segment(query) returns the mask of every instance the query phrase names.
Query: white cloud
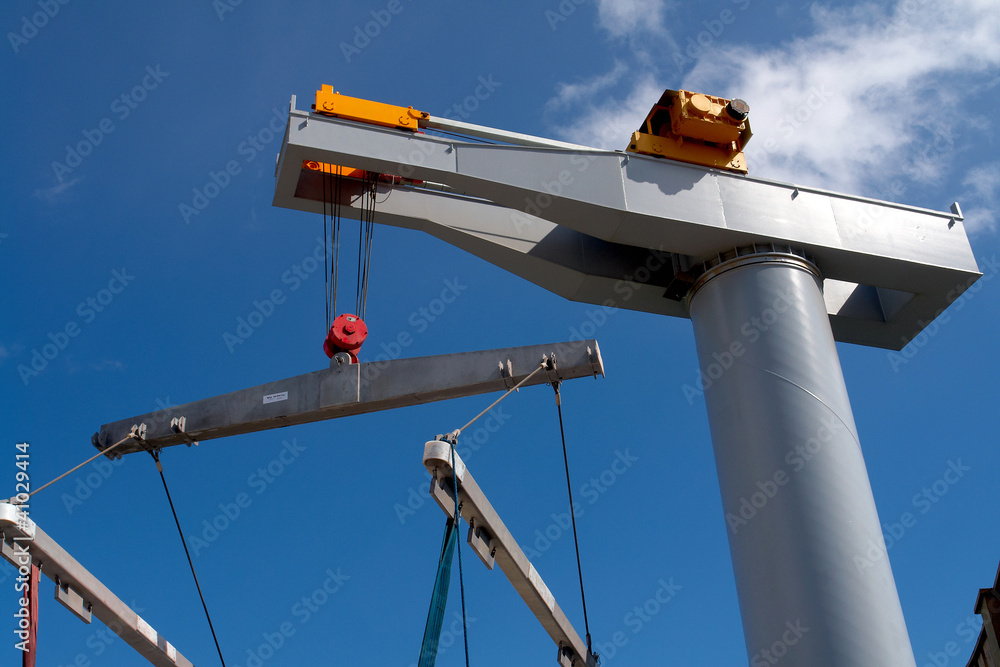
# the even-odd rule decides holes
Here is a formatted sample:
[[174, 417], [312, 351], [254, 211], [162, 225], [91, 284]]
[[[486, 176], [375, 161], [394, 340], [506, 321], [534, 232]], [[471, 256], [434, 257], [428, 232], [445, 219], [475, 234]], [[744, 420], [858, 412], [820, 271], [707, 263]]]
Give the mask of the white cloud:
[[665, 31], [663, 20], [667, 8], [665, 0], [598, 0], [598, 25], [605, 29], [614, 37], [626, 37], [641, 31], [660, 32]]
[[[971, 147], [989, 135], [1000, 65], [1000, 14], [994, 0], [903, 0], [890, 7], [868, 3], [837, 9], [811, 6], [812, 34], [765, 47], [717, 42], [706, 49], [679, 87], [748, 100], [755, 135], [747, 150], [752, 175], [887, 198], [890, 188], [935, 184], [950, 176]], [[630, 91], [607, 97], [602, 75], [589, 82], [559, 90], [551, 108], [557, 108], [562, 95], [579, 93], [572, 119], [557, 131], [565, 140], [619, 150], [666, 87], [668, 74], [647, 69], [648, 74], [636, 79]], [[636, 26], [640, 15], [636, 3], [625, 2], [616, 10], [602, 0], [602, 26]], [[678, 50], [661, 53], [657, 59], [668, 68]], [[993, 224], [976, 213], [972, 227]], [[756, 4], [753, 11], [775, 11]]]
[[968, 172], [963, 180], [963, 186], [967, 187], [961, 198], [970, 204], [965, 214], [964, 226], [970, 234], [995, 231], [997, 227], [996, 209], [1000, 202], [1000, 161], [974, 168]]
[[642, 77], [629, 94], [623, 99], [608, 97], [585, 104], [580, 103], [574, 113], [576, 120], [567, 125], [560, 126], [556, 132], [561, 138], [588, 146], [607, 149], [624, 149], [633, 131], [637, 130], [653, 105], [662, 94], [663, 88], [653, 76]]
[[599, 94], [614, 86], [620, 82], [624, 74], [628, 72], [627, 64], [616, 60], [613, 69], [605, 74], [596, 76], [590, 80], [571, 84], [559, 83], [556, 88], [556, 96], [550, 99], [546, 105], [546, 111], [554, 111], [581, 102], [590, 102]]
[[72, 180], [63, 182], [51, 187], [35, 190], [33, 194], [36, 198], [43, 199], [50, 202], [56, 197], [81, 181], [79, 178], [73, 178]]
[[1000, 65], [1000, 14], [993, 3], [976, 0], [910, 0], [899, 3], [890, 14], [871, 4], [836, 10], [814, 6], [812, 13], [816, 33], [773, 48], [740, 47], [715, 50], [699, 61], [683, 82], [685, 87], [748, 100], [755, 136], [747, 151], [751, 170], [758, 175], [876, 195], [896, 177], [929, 183], [941, 178], [954, 155], [958, 131], [976, 120], [977, 110], [968, 106], [965, 87], [974, 77]]

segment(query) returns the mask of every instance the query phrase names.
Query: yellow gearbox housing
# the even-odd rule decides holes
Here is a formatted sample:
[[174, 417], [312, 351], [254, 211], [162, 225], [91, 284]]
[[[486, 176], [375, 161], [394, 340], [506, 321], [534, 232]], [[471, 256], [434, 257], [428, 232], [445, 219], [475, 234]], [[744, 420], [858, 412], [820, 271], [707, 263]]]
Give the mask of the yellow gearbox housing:
[[732, 100], [681, 90], [666, 90], [647, 116], [639, 130], [633, 133], [626, 151], [663, 157], [685, 162], [745, 173], [747, 168], [743, 150], [752, 135], [748, 118], [749, 106], [741, 99]]
[[417, 131], [418, 121], [428, 119], [430, 114], [407, 107], [396, 106], [342, 95], [335, 91], [331, 85], [323, 84], [316, 94], [316, 100], [313, 108], [317, 113], [384, 126]]

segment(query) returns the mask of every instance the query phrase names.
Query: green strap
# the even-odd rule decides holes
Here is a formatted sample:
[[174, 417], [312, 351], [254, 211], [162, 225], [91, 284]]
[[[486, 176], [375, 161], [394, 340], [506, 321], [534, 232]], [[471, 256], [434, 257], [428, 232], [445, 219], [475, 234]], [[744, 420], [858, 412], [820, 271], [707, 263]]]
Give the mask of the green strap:
[[436, 661], [439, 642], [444, 621], [445, 612], [451, 576], [451, 568], [457, 541], [458, 531], [453, 520], [447, 519], [445, 535], [443, 539], [439, 561], [422, 643], [418, 667], [433, 667]]

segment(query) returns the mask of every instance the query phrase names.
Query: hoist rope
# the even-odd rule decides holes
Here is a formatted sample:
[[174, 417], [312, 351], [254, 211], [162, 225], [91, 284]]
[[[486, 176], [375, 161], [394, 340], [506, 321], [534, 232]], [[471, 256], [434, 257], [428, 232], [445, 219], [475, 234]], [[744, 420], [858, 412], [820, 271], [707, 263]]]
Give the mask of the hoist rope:
[[[325, 300], [326, 314], [326, 332], [331, 328], [333, 318], [337, 317], [339, 248], [341, 220], [342, 177], [338, 169], [334, 166], [331, 172], [322, 171], [324, 247]], [[329, 214], [329, 238], [332, 243], [333, 257], [329, 258], [329, 249], [327, 239], [327, 222]]]
[[537, 373], [546, 366], [542, 362], [539, 366], [514, 386], [509, 389], [501, 396], [466, 424], [460, 428], [453, 431], [451, 435], [457, 436], [462, 432], [469, 428], [473, 423], [486, 414], [501, 401], [519, 388]]
[[156, 451], [150, 450], [150, 453], [156, 463], [168, 500], [187, 558], [210, 628], [223, 667], [225, 667], [225, 662], [203, 594], [195, 570], [187, 545], [164, 475], [163, 468], [158, 455]]
[[106, 454], [117, 447], [129, 440], [131, 436], [126, 436], [125, 438], [103, 450], [62, 474], [45, 484], [31, 492], [27, 495], [30, 497], [65, 477], [99, 457]]
[[323, 229], [324, 271], [325, 284], [324, 284], [326, 324], [326, 331], [329, 331], [332, 323], [331, 319], [330, 296], [330, 280], [329, 257], [327, 234], [327, 179], [324, 173], [321, 172], [323, 199], [322, 219]]
[[[463, 635], [466, 667], [469, 667], [469, 654], [467, 633], [466, 610], [464, 590], [464, 577], [462, 565], [462, 555], [461, 542], [457, 546], [458, 555], [460, 588], [462, 609]], [[461, 516], [460, 511], [461, 507], [458, 501], [458, 483], [455, 456], [455, 441], [451, 441], [451, 462], [453, 477], [453, 491], [455, 506], [455, 516], [456, 532], [460, 526]]]
[[333, 274], [332, 277], [333, 289], [332, 312], [333, 318], [337, 316], [336, 310], [338, 295], [339, 272], [337, 269], [339, 262], [340, 236], [341, 224], [341, 203], [342, 187], [343, 183], [341, 173], [337, 172], [334, 179], [335, 187], [333, 210], [335, 217], [335, 228], [332, 230], [334, 255], [331, 270]]
[[358, 289], [357, 294], [357, 313], [363, 321], [365, 319], [372, 246], [377, 188], [379, 175], [366, 173], [362, 188], [361, 203], [362, 211], [359, 229]]
[[586, 638], [588, 653], [592, 653], [592, 647], [584, 588], [581, 559], [578, 541], [575, 512], [570, 475], [566, 442], [561, 404], [561, 396], [559, 390], [560, 381], [552, 382], [555, 393], [564, 460], [571, 518], [578, 569], [585, 626]]
[[[342, 215], [343, 180], [339, 167], [332, 167], [330, 171], [322, 171], [323, 226], [324, 234], [324, 269], [326, 285], [326, 305], [327, 331], [338, 314], [337, 308], [339, 279], [339, 255]], [[358, 255], [355, 312], [361, 319], [365, 319], [371, 264], [374, 229], [374, 218], [379, 174], [366, 172], [361, 181]], [[328, 215], [330, 233], [333, 249], [333, 258], [329, 258], [328, 241]]]

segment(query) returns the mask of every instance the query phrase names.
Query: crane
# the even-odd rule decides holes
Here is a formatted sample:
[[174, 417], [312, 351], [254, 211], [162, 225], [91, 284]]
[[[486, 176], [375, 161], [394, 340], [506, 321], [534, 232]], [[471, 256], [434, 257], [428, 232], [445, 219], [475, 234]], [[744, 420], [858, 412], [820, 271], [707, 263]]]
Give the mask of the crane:
[[[855, 558], [883, 539], [835, 342], [899, 350], [915, 337], [981, 276], [956, 204], [945, 212], [750, 177], [742, 151], [750, 137], [749, 104], [688, 91], [665, 91], [622, 151], [603, 150], [440, 118], [418, 110], [348, 97], [323, 85], [310, 112], [297, 109], [292, 96], [286, 133], [276, 165], [275, 206], [318, 214], [323, 204], [317, 175], [328, 167], [376, 174], [381, 203], [378, 223], [423, 231], [570, 300], [691, 319], [701, 369], [689, 396], [706, 402], [749, 660], [766, 655], [796, 618], [812, 629], [795, 646], [798, 663], [831, 667], [870, 665], [912, 667], [915, 663], [888, 557], [860, 569]], [[348, 218], [361, 216], [356, 196], [348, 187], [337, 201]]]

